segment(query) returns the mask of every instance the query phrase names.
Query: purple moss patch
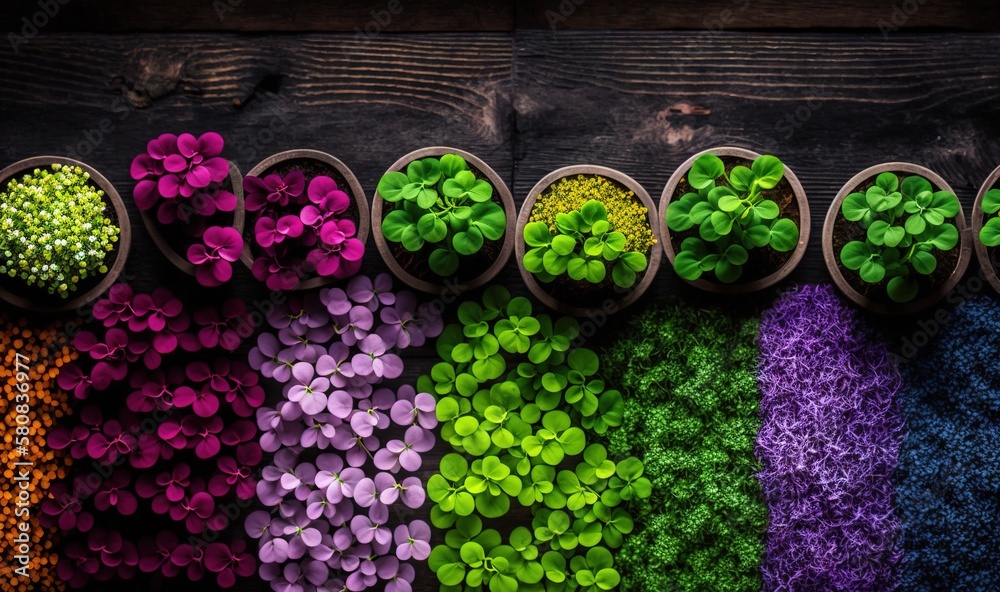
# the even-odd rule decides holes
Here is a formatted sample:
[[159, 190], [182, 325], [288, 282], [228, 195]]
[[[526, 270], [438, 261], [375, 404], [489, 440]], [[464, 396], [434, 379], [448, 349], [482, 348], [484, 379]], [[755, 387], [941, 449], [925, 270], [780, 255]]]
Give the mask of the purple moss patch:
[[909, 433], [904, 444], [896, 477], [899, 512], [903, 521], [905, 559], [901, 576], [901, 589], [911, 592], [939, 591], [960, 592], [1000, 591], [1000, 371], [1000, 306], [993, 300], [979, 299], [960, 304], [939, 339], [903, 366], [906, 387], [900, 396], [906, 415]]
[[897, 462], [903, 430], [902, 414], [895, 397], [902, 383], [885, 344], [874, 338], [857, 323], [856, 314], [834, 294], [831, 285], [805, 286], [784, 295], [762, 318], [760, 329], [760, 412], [763, 425], [758, 437], [756, 451], [764, 467], [759, 475], [770, 515], [762, 573], [765, 590], [857, 592], [894, 589], [901, 557], [900, 522], [894, 510], [892, 474]]

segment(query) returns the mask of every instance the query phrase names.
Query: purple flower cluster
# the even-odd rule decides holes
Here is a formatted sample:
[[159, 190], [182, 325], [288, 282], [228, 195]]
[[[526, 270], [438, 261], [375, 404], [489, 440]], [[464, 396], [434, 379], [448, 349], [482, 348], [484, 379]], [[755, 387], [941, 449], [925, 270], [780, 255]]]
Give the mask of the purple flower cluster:
[[302, 171], [294, 170], [284, 175], [273, 173], [262, 178], [247, 176], [244, 180], [247, 212], [258, 212], [253, 225], [257, 253], [252, 266], [253, 275], [273, 290], [293, 290], [302, 278], [312, 273], [325, 277], [341, 279], [351, 277], [359, 271], [364, 253], [364, 244], [356, 237], [357, 227], [354, 221], [341, 217], [350, 208], [351, 198], [331, 177], [316, 176], [307, 183]]
[[130, 173], [137, 182], [132, 195], [140, 211], [150, 211], [155, 208], [157, 221], [166, 226], [180, 226], [186, 234], [196, 241], [186, 249], [187, 260], [195, 266], [197, 280], [204, 286], [218, 286], [232, 278], [232, 263], [238, 259], [243, 247], [242, 235], [232, 227], [218, 225], [217, 215], [234, 212], [238, 203], [237, 197], [230, 191], [223, 188], [223, 182], [230, 176], [229, 162], [221, 156], [224, 146], [224, 139], [216, 132], [208, 132], [199, 137], [186, 133], [180, 135], [164, 134], [148, 143], [146, 152], [135, 157], [132, 163]]
[[903, 417], [896, 397], [902, 384], [886, 345], [859, 328], [856, 315], [834, 293], [831, 285], [805, 286], [784, 295], [762, 318], [759, 343], [762, 426], [755, 449], [763, 464], [760, 478], [770, 515], [762, 573], [765, 590], [815, 590], [846, 591], [894, 589], [901, 557], [899, 520], [894, 513], [892, 475], [898, 459], [903, 432]]
[[407, 561], [427, 559], [429, 552], [430, 526], [419, 520], [390, 525], [390, 509], [399, 516], [423, 506], [425, 490], [418, 476], [405, 476], [422, 468], [421, 454], [433, 448], [436, 422], [434, 397], [405, 385], [394, 391], [381, 383], [401, 376], [404, 367], [397, 350], [420, 345], [442, 333], [443, 321], [431, 306], [418, 306], [411, 292], [393, 293], [390, 276], [383, 274], [373, 279], [363, 276], [354, 277], [344, 289], [330, 288], [318, 294], [291, 299], [267, 317], [275, 333], [262, 333], [250, 355], [250, 366], [283, 385], [284, 399], [274, 408], [261, 408], [257, 414], [261, 448], [276, 453], [273, 464], [264, 468], [256, 489], [259, 500], [273, 510], [255, 512], [246, 519], [246, 531], [259, 541], [260, 572], [276, 592], [317, 592], [328, 589], [367, 590], [382, 581], [389, 592], [410, 592], [415, 570]]
[[[119, 531], [107, 529], [97, 512], [111, 512], [130, 517], [146, 507], [169, 524], [181, 525], [189, 536], [224, 530], [229, 522], [226, 499], [250, 500], [255, 496], [256, 472], [263, 455], [254, 416], [266, 397], [258, 374], [244, 361], [211, 356], [212, 351], [237, 349], [254, 330], [244, 302], [235, 300], [189, 313], [169, 291], [159, 288], [150, 294], [138, 293], [126, 284], [118, 284], [92, 308], [94, 318], [105, 331], [80, 331], [73, 340], [83, 355], [80, 364], [65, 365], [58, 380], [61, 388], [74, 392], [77, 398], [95, 400], [94, 393], [102, 392], [101, 407], [92, 403], [79, 411], [77, 426], [59, 425], [48, 434], [48, 445], [67, 452], [84, 469], [72, 479], [72, 487], [57, 483], [42, 504], [41, 524], [86, 534], [86, 541], [71, 541], [59, 566], [59, 576], [76, 586], [113, 577], [130, 578], [137, 573], [158, 573], [170, 577], [184, 571], [194, 580], [213, 572], [220, 587], [231, 587], [237, 577], [254, 573], [256, 562], [241, 539], [228, 544], [180, 544], [175, 533], [165, 532], [136, 544]], [[116, 408], [111, 399], [119, 391], [125, 399], [115, 412], [101, 411]]]

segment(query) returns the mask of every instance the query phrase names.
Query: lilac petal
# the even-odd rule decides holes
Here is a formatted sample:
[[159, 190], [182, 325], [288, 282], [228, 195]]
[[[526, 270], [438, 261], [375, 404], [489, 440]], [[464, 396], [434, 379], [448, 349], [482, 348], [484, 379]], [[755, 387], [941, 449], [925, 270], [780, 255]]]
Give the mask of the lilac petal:
[[374, 371], [374, 359], [369, 355], [362, 353], [358, 353], [353, 356], [351, 362], [352, 367], [355, 373], [362, 376], [366, 376], [371, 375]]
[[395, 472], [399, 470], [398, 460], [398, 456], [390, 450], [386, 448], [383, 448], [375, 453], [373, 461], [376, 467], [384, 471], [391, 471]]
[[418, 426], [413, 426], [407, 429], [405, 436], [405, 440], [410, 447], [415, 451], [421, 453], [430, 451], [434, 447], [435, 440], [433, 433]]
[[260, 538], [265, 531], [270, 527], [271, 521], [271, 516], [270, 512], [263, 510], [258, 510], [251, 513], [247, 518], [244, 525], [247, 534], [253, 538]]
[[327, 399], [327, 410], [335, 417], [342, 419], [347, 419], [353, 410], [354, 400], [346, 391], [339, 390], [331, 393]]
[[299, 404], [304, 412], [309, 415], [315, 415], [320, 413], [327, 409], [327, 396], [320, 392], [314, 392], [303, 396]]
[[415, 477], [408, 477], [402, 482], [403, 490], [400, 497], [404, 504], [410, 508], [416, 509], [422, 506], [426, 497], [426, 493], [422, 486], [419, 478]]
[[351, 280], [348, 284], [346, 292], [350, 299], [360, 304], [367, 303], [373, 296], [373, 287], [372, 280], [365, 276], [357, 276]]
[[340, 475], [344, 495], [348, 497], [354, 497], [354, 493], [357, 486], [364, 477], [364, 472], [357, 468], [351, 467], [343, 470]]
[[292, 372], [293, 376], [302, 384], [309, 384], [315, 374], [315, 370], [312, 364], [304, 362], [300, 362], [293, 365]]
[[304, 543], [309, 547], [314, 547], [320, 544], [322, 537], [321, 533], [316, 528], [304, 528], [300, 535]]
[[400, 490], [396, 487], [392, 487], [384, 490], [380, 493], [379, 498], [380, 502], [386, 505], [390, 505], [394, 503], [399, 497]]
[[415, 420], [415, 409], [412, 403], [406, 400], [401, 400], [393, 404], [390, 411], [390, 416], [393, 422], [400, 426], [409, 426], [413, 424]]
[[399, 566], [398, 561], [395, 557], [382, 557], [375, 561], [378, 569], [377, 573], [380, 578], [387, 580], [393, 578], [397, 574]]
[[326, 583], [329, 578], [329, 570], [326, 564], [321, 561], [308, 561], [303, 564], [303, 575], [305, 579], [315, 586], [320, 586]]
[[419, 453], [411, 449], [406, 449], [399, 456], [399, 462], [403, 469], [412, 472], [419, 470], [422, 464], [422, 459]]
[[276, 538], [268, 541], [261, 546], [259, 552], [259, 557], [262, 562], [267, 563], [278, 563], [286, 561], [289, 557], [288, 552], [288, 544], [284, 539]]
[[[373, 523], [384, 524], [388, 521], [389, 515], [389, 509], [385, 504], [375, 503], [369, 510], [369, 517]], [[391, 541], [391, 532], [387, 527], [385, 530]]]
[[355, 433], [362, 437], [366, 437], [371, 436], [378, 421], [374, 415], [366, 412], [355, 412], [351, 417], [350, 422], [351, 426]]
[[398, 356], [394, 354], [384, 354], [379, 358], [382, 364], [382, 375], [386, 378], [393, 379], [398, 378], [402, 374], [404, 367], [402, 359]]

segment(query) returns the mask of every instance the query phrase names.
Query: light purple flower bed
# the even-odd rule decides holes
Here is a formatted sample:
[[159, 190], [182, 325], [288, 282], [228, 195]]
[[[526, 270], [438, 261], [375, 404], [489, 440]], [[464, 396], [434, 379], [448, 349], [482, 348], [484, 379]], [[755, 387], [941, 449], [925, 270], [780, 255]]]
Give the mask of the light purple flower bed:
[[834, 294], [831, 285], [805, 286], [784, 295], [761, 319], [760, 340], [761, 427], [756, 451], [764, 466], [759, 476], [770, 514], [762, 572], [765, 590], [819, 590], [852, 592], [894, 589], [901, 557], [900, 522], [894, 511], [892, 473], [897, 463], [903, 432], [903, 419], [896, 396], [902, 383], [886, 345], [869, 336], [856, 322], [856, 314]]
[[383, 273], [373, 279], [358, 275], [345, 286], [290, 299], [270, 313], [267, 320], [274, 332], [263, 332], [249, 356], [251, 366], [282, 386], [283, 398], [274, 408], [261, 408], [257, 413], [261, 449], [276, 453], [272, 463], [264, 468], [256, 489], [258, 500], [270, 509], [251, 512], [245, 523], [246, 532], [259, 540], [260, 574], [275, 592], [318, 592], [328, 590], [410, 592], [415, 573], [413, 562], [425, 561], [430, 553], [430, 526], [422, 520], [410, 520], [426, 499], [424, 485], [416, 473], [423, 466], [422, 454], [434, 447], [435, 397], [404, 385], [394, 390], [385, 382], [401, 377], [404, 369], [400, 350], [420, 346], [443, 331], [443, 322], [434, 306], [420, 305], [410, 291], [393, 292], [391, 277]]

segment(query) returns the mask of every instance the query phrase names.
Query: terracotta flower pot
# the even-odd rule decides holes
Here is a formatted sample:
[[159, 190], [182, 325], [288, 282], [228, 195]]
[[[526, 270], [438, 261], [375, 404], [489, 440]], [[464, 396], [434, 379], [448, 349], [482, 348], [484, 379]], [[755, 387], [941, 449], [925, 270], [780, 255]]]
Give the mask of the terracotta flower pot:
[[953, 189], [938, 175], [925, 167], [909, 163], [891, 162], [873, 166], [858, 173], [846, 183], [833, 200], [826, 216], [823, 229], [822, 244], [825, 263], [834, 282], [844, 295], [859, 306], [876, 313], [890, 315], [901, 315], [917, 313], [937, 303], [949, 293], [961, 279], [969, 264], [971, 256], [970, 230], [967, 226], [961, 204], [953, 222], [959, 233], [959, 242], [957, 246], [957, 257], [946, 280], [937, 284], [930, 292], [919, 295], [915, 300], [905, 303], [893, 303], [885, 293], [884, 283], [870, 285], [876, 297], [868, 296], [852, 286], [841, 269], [839, 257], [840, 246], [835, 245], [835, 228], [842, 224], [857, 224], [845, 220], [841, 212], [841, 205], [847, 196], [872, 181], [882, 172], [910, 175], [916, 174], [928, 180], [935, 189], [954, 193]]
[[[454, 277], [444, 278], [431, 273], [418, 276], [413, 270], [400, 262], [397, 257], [406, 253], [402, 246], [388, 241], [382, 231], [383, 218], [392, 210], [385, 206], [386, 202], [376, 190], [372, 206], [372, 226], [377, 247], [383, 259], [395, 277], [414, 289], [430, 293], [439, 293], [444, 290], [461, 292], [483, 286], [495, 277], [505, 266], [514, 248], [514, 229], [516, 210], [512, 194], [503, 179], [485, 162], [469, 152], [449, 147], [435, 146], [413, 151], [398, 159], [386, 172], [403, 172], [411, 162], [425, 158], [454, 154], [461, 156], [472, 170], [480, 176], [485, 177], [495, 190], [494, 202], [498, 197], [506, 215], [506, 228], [495, 259], [483, 261], [479, 268], [484, 270], [476, 275], [460, 270]], [[463, 260], [475, 259], [478, 255], [462, 256]]]
[[1000, 293], [1000, 276], [997, 269], [1000, 268], [1000, 248], [994, 247], [988, 247], [982, 243], [979, 237], [981, 230], [987, 219], [982, 207], [983, 200], [987, 192], [1000, 184], [1000, 167], [998, 167], [988, 177], [978, 192], [972, 213], [971, 224], [971, 239], [982, 271], [987, 281], [996, 291]]
[[[253, 167], [247, 175], [262, 178], [283, 167], [313, 169], [306, 173], [306, 188], [311, 178], [321, 175], [331, 176], [337, 183], [339, 189], [348, 193], [353, 205], [343, 215], [355, 222], [357, 229], [356, 236], [363, 244], [367, 243], [370, 228], [369, 207], [366, 195], [358, 179], [347, 165], [332, 155], [317, 150], [297, 149], [282, 152], [272, 155]], [[244, 249], [240, 259], [251, 270], [255, 256], [254, 249], [255, 241], [252, 223], [247, 225], [244, 235]], [[335, 277], [314, 275], [301, 280], [295, 290], [308, 290], [325, 286], [338, 281]]]
[[[799, 240], [795, 248], [778, 268], [757, 278], [727, 284], [712, 278], [703, 277], [693, 281], [684, 279], [688, 284], [711, 293], [742, 294], [756, 292], [773, 286], [791, 274], [801, 261], [806, 251], [810, 232], [810, 213], [808, 201], [804, 189], [793, 171], [785, 165], [783, 181], [774, 189], [777, 190], [784, 185], [793, 192], [797, 214], [792, 217], [799, 230]], [[736, 160], [747, 166], [761, 154], [745, 149], [736, 147], [718, 147], [705, 150], [692, 156], [677, 169], [668, 181], [661, 196], [659, 210], [659, 224], [663, 238], [662, 245], [672, 269], [681, 238], [672, 235], [666, 221], [666, 214], [669, 204], [679, 197], [678, 186], [686, 182], [687, 175], [696, 159], [705, 154], [713, 154], [721, 158], [727, 165]], [[766, 246], [750, 250], [752, 258], [755, 252], [763, 252], [771, 247]], [[787, 206], [782, 209], [782, 215], [788, 210]]]
[[540, 195], [558, 180], [579, 175], [606, 177], [633, 192], [635, 197], [648, 211], [648, 220], [654, 240], [661, 241], [659, 226], [656, 222], [656, 207], [646, 190], [632, 178], [616, 170], [596, 165], [575, 165], [557, 169], [539, 180], [529, 193], [521, 207], [517, 222], [515, 248], [517, 261], [522, 278], [533, 295], [544, 304], [561, 313], [576, 316], [614, 313], [624, 309], [636, 302], [652, 284], [660, 265], [661, 248], [654, 244], [649, 250], [646, 268], [633, 286], [627, 289], [613, 288], [616, 294], [607, 296], [601, 305], [582, 306], [561, 300], [553, 295], [532, 273], [525, 269], [523, 259], [527, 249], [523, 238], [524, 230], [530, 219], [535, 203]]
[[[131, 247], [131, 225], [125, 205], [116, 189], [103, 175], [87, 164], [68, 158], [53, 156], [39, 156], [17, 162], [0, 171], [0, 191], [5, 190], [9, 181], [34, 169], [56, 164], [79, 167], [90, 175], [90, 181], [105, 193], [104, 199], [112, 220], [120, 229], [119, 238], [113, 250], [105, 255], [104, 263], [110, 270], [100, 278], [96, 276], [83, 281], [86, 288], [75, 296], [65, 299], [49, 295], [42, 290], [25, 287], [21, 289], [0, 287], [0, 299], [26, 310], [44, 313], [57, 313], [75, 310], [91, 303], [107, 291], [116, 281], [123, 271]], [[4, 285], [11, 286], [10, 278], [4, 278]]]
[[[167, 260], [178, 269], [191, 276], [195, 275], [195, 266], [187, 260], [186, 251], [178, 252], [174, 245], [170, 242], [162, 230], [168, 226], [161, 224], [157, 219], [155, 209], [147, 211], [140, 210], [140, 216], [147, 231], [154, 243]], [[230, 162], [229, 187], [223, 187], [230, 190], [236, 197], [237, 201], [236, 208], [225, 217], [232, 222], [228, 224], [242, 234], [245, 219], [244, 198], [242, 175], [234, 163]], [[191, 245], [197, 242], [193, 237], [188, 237]], [[169, 231], [175, 232], [174, 228]]]

